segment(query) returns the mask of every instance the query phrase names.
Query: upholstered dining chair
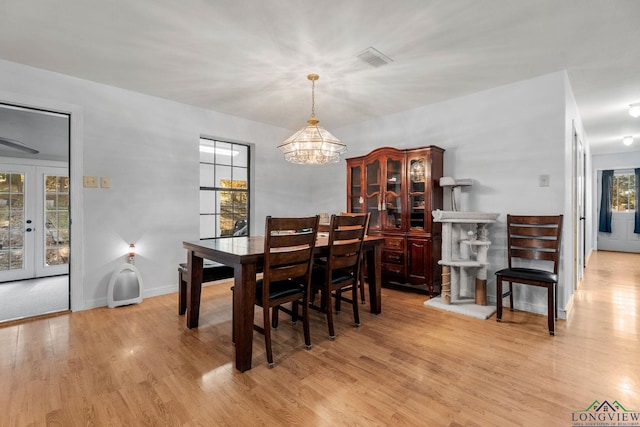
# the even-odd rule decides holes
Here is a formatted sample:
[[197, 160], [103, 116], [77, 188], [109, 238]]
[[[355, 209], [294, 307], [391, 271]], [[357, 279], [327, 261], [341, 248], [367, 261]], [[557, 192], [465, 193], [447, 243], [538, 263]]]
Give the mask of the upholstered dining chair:
[[254, 325], [254, 330], [264, 334], [267, 359], [270, 368], [274, 366], [271, 341], [271, 328], [270, 309], [278, 310], [282, 304], [292, 303], [292, 310], [283, 310], [291, 313], [294, 321], [299, 317], [298, 305], [302, 305], [302, 317], [305, 343], [307, 348], [311, 348], [309, 325], [309, 294], [312, 262], [319, 220], [319, 216], [299, 218], [274, 218], [267, 216], [265, 228], [264, 248], [263, 277], [256, 282], [256, 293], [255, 304], [263, 308], [263, 326]]
[[[557, 304], [556, 300], [563, 216], [527, 216], [507, 215], [508, 267], [496, 272], [497, 284], [497, 306], [496, 321], [501, 322], [502, 318], [503, 298], [510, 296], [510, 308], [513, 312], [513, 283], [542, 287], [547, 288], [548, 304], [548, 327], [550, 335], [555, 335], [555, 320], [557, 316]], [[552, 264], [547, 271], [542, 269], [539, 261], [545, 261]], [[503, 284], [506, 280], [509, 285], [509, 291], [502, 293]], [[536, 262], [535, 268], [531, 268], [532, 262]]]
[[335, 338], [332, 301], [333, 296], [340, 298], [340, 290], [347, 288], [351, 289], [351, 297], [348, 301], [352, 303], [355, 326], [360, 326], [358, 306], [358, 282], [360, 278], [360, 273], [363, 243], [369, 215], [332, 215], [329, 228], [328, 245], [327, 260], [314, 267], [312, 276], [311, 287], [312, 296], [320, 290], [321, 298], [320, 305], [311, 304], [312, 308], [319, 310], [326, 314], [330, 340]]

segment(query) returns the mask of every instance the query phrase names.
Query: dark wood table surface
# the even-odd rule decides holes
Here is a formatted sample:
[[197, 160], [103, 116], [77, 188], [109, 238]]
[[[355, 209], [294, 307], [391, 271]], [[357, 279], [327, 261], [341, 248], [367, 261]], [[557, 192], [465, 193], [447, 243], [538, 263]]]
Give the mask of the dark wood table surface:
[[[251, 369], [254, 315], [254, 305], [256, 285], [256, 274], [264, 256], [264, 238], [260, 236], [204, 240], [193, 242], [183, 242], [183, 247], [187, 249], [188, 271], [186, 320], [188, 329], [198, 327], [203, 271], [203, 259], [219, 262], [234, 268], [234, 316], [233, 321], [235, 332], [235, 367], [242, 372]], [[379, 314], [381, 310], [381, 248], [385, 238], [368, 235], [365, 239], [364, 248], [366, 255], [368, 272], [369, 298], [372, 313]], [[328, 238], [319, 235], [314, 252], [315, 256], [327, 255]]]

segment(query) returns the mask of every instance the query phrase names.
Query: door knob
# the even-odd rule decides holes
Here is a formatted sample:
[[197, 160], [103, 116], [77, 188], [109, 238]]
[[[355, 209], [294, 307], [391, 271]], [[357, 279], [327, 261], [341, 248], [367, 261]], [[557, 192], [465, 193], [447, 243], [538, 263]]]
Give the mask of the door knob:
[[26, 229], [26, 232], [31, 232], [32, 231], [32, 227], [31, 229], [30, 227]]

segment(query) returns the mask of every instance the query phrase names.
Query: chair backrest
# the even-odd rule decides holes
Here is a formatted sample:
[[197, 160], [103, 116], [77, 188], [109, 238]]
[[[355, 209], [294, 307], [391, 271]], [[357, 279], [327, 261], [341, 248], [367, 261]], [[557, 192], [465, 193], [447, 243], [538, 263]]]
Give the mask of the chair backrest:
[[368, 234], [368, 232], [370, 220], [370, 213], [365, 214], [361, 213], [360, 213], [341, 212], [340, 215], [343, 216], [353, 216], [355, 217], [366, 216], [365, 234], [365, 238]]
[[513, 268], [512, 259], [516, 258], [532, 260], [538, 260], [551, 261], [553, 264], [553, 272], [557, 275], [560, 255], [560, 246], [562, 231], [562, 215], [554, 216], [529, 216], [507, 215], [508, 251], [508, 258], [509, 268]]
[[307, 284], [309, 283], [314, 250], [318, 228], [319, 216], [296, 218], [273, 218], [269, 216], [266, 218], [264, 248], [263, 283], [264, 292], [268, 293], [269, 283], [289, 279], [304, 277]]
[[345, 215], [331, 215], [328, 241], [329, 249], [329, 253], [327, 259], [327, 267], [329, 271], [339, 270], [352, 272], [354, 277], [358, 277], [363, 243], [368, 227], [370, 214], [347, 214]]

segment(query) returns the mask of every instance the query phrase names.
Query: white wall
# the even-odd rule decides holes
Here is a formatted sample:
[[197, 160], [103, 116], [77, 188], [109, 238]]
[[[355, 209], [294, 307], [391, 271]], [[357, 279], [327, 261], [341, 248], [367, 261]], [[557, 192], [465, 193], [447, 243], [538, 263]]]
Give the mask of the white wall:
[[[567, 116], [577, 116], [575, 105], [567, 109], [568, 78], [563, 71], [467, 96], [353, 125], [330, 130], [349, 146], [349, 157], [365, 154], [377, 147], [388, 146], [403, 148], [436, 145], [445, 149], [444, 172], [446, 176], [474, 179], [474, 185], [469, 190], [463, 190], [463, 210], [501, 213], [498, 222], [490, 227], [491, 242], [488, 299], [495, 303], [495, 285], [494, 272], [506, 265], [506, 214], [565, 214], [565, 226], [559, 299], [559, 309], [568, 303], [573, 287], [572, 265], [573, 255], [571, 230], [572, 226], [570, 195], [571, 183], [571, 131], [567, 132]], [[338, 203], [332, 210], [338, 211], [346, 208], [346, 174], [332, 171], [314, 180], [314, 192], [325, 194], [327, 182], [331, 184], [333, 194], [338, 195]], [[546, 314], [546, 292], [542, 289], [529, 287], [516, 290], [517, 307]], [[550, 175], [550, 187], [539, 187], [539, 175]], [[320, 200], [313, 200], [317, 210], [324, 206]]]
[[[82, 214], [71, 218], [79, 232], [72, 236], [72, 245], [82, 243], [83, 253], [74, 257], [72, 248], [72, 294], [81, 295], [80, 301], [71, 307], [75, 310], [105, 305], [109, 276], [120, 263], [124, 262], [126, 249], [131, 242], [136, 243], [136, 264], [143, 276], [146, 297], [177, 290], [177, 264], [186, 260], [186, 252], [182, 247], [183, 240], [198, 240], [199, 184], [198, 162], [199, 158], [198, 145], [201, 134], [253, 143], [252, 231], [258, 233], [263, 229], [265, 215], [293, 215], [310, 213], [309, 169], [285, 163], [276, 147], [291, 131], [71, 77], [0, 60], [0, 100], [29, 100], [51, 105], [72, 105], [72, 123], [82, 121], [77, 138], [72, 137], [72, 191], [82, 185], [81, 175], [105, 176], [111, 179], [111, 189], [86, 189], [82, 191]], [[81, 160], [73, 157], [73, 144], [81, 144]], [[82, 264], [80, 278], [73, 275], [73, 264]], [[73, 162], [82, 163], [83, 169], [73, 176]]]
[[640, 167], [640, 151], [635, 151], [620, 153], [592, 155], [593, 164], [592, 191], [594, 202], [592, 210], [594, 219], [592, 226], [594, 236], [597, 236], [597, 242], [594, 238], [592, 249], [611, 250], [630, 252], [640, 252], [640, 235], [633, 233], [634, 229], [634, 213], [614, 212], [612, 216], [612, 233], [602, 233], [598, 232], [598, 221], [600, 208], [601, 190], [601, 172], [605, 170], [628, 169], [634, 169]]

